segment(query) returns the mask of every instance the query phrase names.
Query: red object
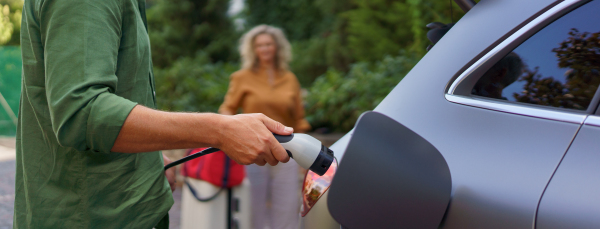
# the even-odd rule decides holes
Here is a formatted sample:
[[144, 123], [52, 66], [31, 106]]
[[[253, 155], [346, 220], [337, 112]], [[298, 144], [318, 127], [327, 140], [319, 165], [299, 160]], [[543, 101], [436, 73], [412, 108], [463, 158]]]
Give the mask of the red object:
[[[181, 172], [183, 176], [206, 181], [216, 186], [230, 188], [241, 184], [245, 176], [245, 169], [243, 165], [238, 164], [234, 161], [228, 158], [226, 154], [222, 151], [219, 151], [212, 153], [187, 162], [183, 164]], [[188, 151], [187, 155], [191, 155], [200, 152], [207, 148], [196, 148]], [[226, 170], [226, 165], [225, 161], [229, 163], [228, 169]]]

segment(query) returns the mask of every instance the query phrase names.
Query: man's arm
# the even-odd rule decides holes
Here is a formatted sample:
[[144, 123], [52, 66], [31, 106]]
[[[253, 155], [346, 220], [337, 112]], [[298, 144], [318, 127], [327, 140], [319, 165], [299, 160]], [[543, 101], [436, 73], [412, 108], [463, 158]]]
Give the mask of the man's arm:
[[82, 0], [64, 4], [43, 4], [40, 14], [41, 20], [40, 30], [44, 41], [45, 85], [31, 85], [45, 88], [52, 127], [59, 145], [82, 151], [93, 151], [102, 153], [115, 152], [145, 152], [165, 149], [188, 148], [206, 146], [218, 147], [239, 163], [275, 164], [279, 161], [289, 161], [287, 154], [271, 133], [286, 134], [292, 133], [282, 125], [261, 115], [221, 116], [214, 114], [169, 113], [146, 108], [115, 94], [118, 82], [116, 74], [118, 52], [121, 38], [122, 8], [121, 1], [106, 1]]
[[293, 129], [285, 126], [261, 114], [250, 114], [230, 116], [207, 113], [179, 113], [158, 111], [137, 105], [131, 112], [125, 121], [111, 151], [115, 152], [130, 153], [146, 152], [159, 150], [204, 147], [215, 147], [221, 149], [231, 158], [241, 164], [250, 164], [255, 163], [259, 165], [269, 164], [276, 165], [279, 161], [287, 162], [289, 157], [282, 146], [277, 141], [271, 133], [286, 135], [292, 134]]

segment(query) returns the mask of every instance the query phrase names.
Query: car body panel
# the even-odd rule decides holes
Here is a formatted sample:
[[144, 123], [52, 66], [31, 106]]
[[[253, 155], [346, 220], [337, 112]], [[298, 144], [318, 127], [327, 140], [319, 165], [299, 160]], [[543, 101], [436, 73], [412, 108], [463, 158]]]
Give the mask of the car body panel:
[[[529, 36], [568, 11], [588, 1], [566, 0], [562, 1], [544, 0], [483, 0], [473, 7], [421, 60], [374, 110], [395, 120], [429, 141], [444, 156], [452, 176], [452, 198], [440, 228], [535, 228], [537, 223], [538, 228], [562, 228], [579, 227], [594, 228], [600, 226], [600, 199], [597, 194], [600, 189], [600, 176], [584, 176], [588, 174], [598, 174], [600, 169], [594, 167], [600, 159], [594, 152], [600, 147], [594, 137], [600, 136], [600, 118], [593, 116], [588, 117], [588, 112], [575, 112], [481, 99], [454, 94], [450, 87], [461, 74], [476, 74], [466, 71], [472, 66], [481, 64], [482, 69], [487, 62], [495, 63], [494, 58], [500, 59]], [[354, 129], [331, 147], [342, 167], [344, 154]], [[576, 166], [584, 160], [588, 160], [585, 170]], [[597, 120], [582, 126], [583, 120]], [[324, 207], [325, 202], [321, 201], [314, 208]], [[598, 97], [591, 106], [598, 107]], [[572, 184], [577, 190], [563, 187]], [[353, 191], [350, 186], [339, 190]], [[522, 39], [510, 39], [519, 35]], [[569, 176], [575, 176], [575, 180], [569, 180]], [[600, 107], [595, 113], [600, 114]]]
[[[441, 152], [449, 166], [453, 182], [451, 203], [442, 224], [442, 228], [533, 228], [537, 206], [544, 190], [579, 128], [580, 124], [538, 118], [452, 103], [444, 98], [445, 90], [462, 71], [509, 35], [534, 18], [562, 1], [552, 1], [488, 0], [480, 2], [457, 23], [406, 76], [375, 110], [392, 118], [422, 136]], [[344, 148], [335, 144], [333, 148]]]
[[536, 228], [542, 229], [565, 228], [600, 228], [600, 117], [596, 116], [591, 116], [586, 120], [586, 124], [580, 130], [545, 191], [540, 203], [537, 218]]
[[[449, 165], [453, 181], [453, 196], [442, 228], [532, 228], [538, 203], [545, 187], [577, 131], [580, 125], [506, 113], [452, 103], [446, 100], [443, 95], [444, 88], [452, 81], [452, 77], [471, 62], [473, 57], [479, 56], [499, 39], [512, 31], [529, 18], [556, 3], [552, 1], [482, 1], [477, 5], [456, 24], [411, 71], [375, 110], [393, 118], [427, 139], [443, 154]], [[493, 6], [494, 10], [484, 10]]]

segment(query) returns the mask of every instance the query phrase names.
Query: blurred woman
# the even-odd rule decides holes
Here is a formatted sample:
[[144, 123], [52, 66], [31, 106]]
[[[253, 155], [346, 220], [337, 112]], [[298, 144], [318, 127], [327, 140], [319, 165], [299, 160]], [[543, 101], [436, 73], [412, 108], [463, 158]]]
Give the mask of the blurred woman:
[[[261, 113], [287, 126], [294, 127], [295, 132], [304, 132], [310, 129], [310, 125], [304, 118], [304, 110], [300, 90], [300, 85], [294, 74], [288, 70], [288, 64], [291, 59], [291, 47], [281, 29], [265, 25], [259, 25], [248, 32], [240, 39], [240, 53], [242, 60], [242, 69], [232, 74], [230, 78], [229, 88], [224, 101], [219, 110], [221, 114], [234, 115], [241, 107], [242, 113]], [[291, 159], [288, 163], [271, 166], [267, 164], [263, 167], [252, 165], [247, 166], [247, 173], [251, 182], [252, 198], [252, 217], [254, 229], [293, 229], [298, 228], [300, 202], [299, 193], [300, 186], [298, 178], [298, 165]]]

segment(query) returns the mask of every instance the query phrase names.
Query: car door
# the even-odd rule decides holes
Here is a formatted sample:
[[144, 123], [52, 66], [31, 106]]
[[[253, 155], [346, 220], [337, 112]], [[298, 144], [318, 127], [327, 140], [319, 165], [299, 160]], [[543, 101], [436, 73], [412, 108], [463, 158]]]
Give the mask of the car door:
[[[453, 102], [549, 120], [565, 122], [570, 126], [567, 133], [573, 136], [578, 133], [566, 157], [567, 161], [562, 173], [560, 168], [547, 190], [538, 209], [536, 195], [541, 196], [554, 167], [550, 161], [559, 162], [569, 145], [565, 145], [567, 137], [559, 139], [558, 126], [556, 122], [548, 122], [546, 127], [550, 128], [547, 133], [538, 133], [528, 137], [507, 129], [498, 132], [506, 137], [490, 134], [514, 146], [513, 150], [521, 155], [512, 155], [513, 162], [501, 165], [501, 160], [491, 163], [480, 159], [481, 165], [504, 167], [504, 184], [521, 191], [512, 193], [504, 186], [504, 197], [494, 196], [495, 189], [482, 194], [465, 187], [465, 194], [456, 189], [445, 226], [450, 228], [471, 227], [483, 227], [512, 228], [529, 227], [526, 223], [538, 215], [538, 228], [572, 228], [577, 225], [581, 228], [598, 228], [600, 221], [594, 221], [591, 214], [600, 213], [597, 208], [587, 208], [583, 206], [594, 206], [589, 201], [595, 198], [599, 204], [600, 199], [591, 197], [592, 193], [587, 193], [587, 200], [584, 193], [594, 190], [590, 185], [598, 187], [599, 183], [584, 183], [589, 186], [585, 189], [581, 180], [573, 180], [573, 175], [566, 171], [573, 167], [579, 168], [574, 160], [582, 161], [583, 154], [600, 145], [591, 146], [588, 138], [598, 137], [599, 130], [593, 126], [593, 117], [586, 118], [585, 124], [581, 127], [582, 120], [595, 111], [598, 98], [597, 88], [600, 81], [600, 57], [600, 43], [598, 39], [600, 32], [600, 1], [577, 2], [561, 11], [557, 10], [551, 22], [540, 29], [533, 25], [529, 31], [535, 33], [509, 52], [500, 45], [495, 48], [503, 57], [489, 67], [489, 60], [470, 73], [476, 75], [486, 71], [479, 79], [467, 77], [455, 80], [446, 97]], [[507, 80], [511, 69], [522, 69], [519, 75]], [[515, 134], [529, 142], [518, 142], [505, 135]], [[522, 219], [522, 225], [514, 224], [513, 217]], [[570, 115], [577, 118], [570, 121], [566, 116], [560, 119], [559, 115]], [[525, 165], [530, 160], [535, 160], [525, 168], [520, 169], [518, 165]], [[571, 202], [572, 209], [567, 209], [563, 204]], [[558, 217], [557, 209], [566, 215]], [[528, 179], [538, 177], [525, 184], [524, 179]], [[490, 60], [497, 58], [497, 54], [489, 56]], [[555, 141], [560, 141], [561, 146], [556, 148]], [[531, 124], [542, 120], [530, 120]], [[567, 194], [564, 189], [574, 190]], [[487, 218], [476, 218], [471, 216], [481, 216]], [[588, 204], [582, 205], [586, 199]], [[576, 208], [580, 211], [570, 211]], [[567, 180], [573, 184], [563, 182]]]
[[600, 117], [598, 113], [587, 118], [584, 124], [579, 131], [576, 137], [552, 178], [540, 202], [539, 209], [537, 215], [536, 228], [540, 229], [563, 228], [600, 228]]
[[[587, 117], [553, 175], [540, 201], [536, 218], [536, 228], [544, 229], [557, 228], [600, 228], [600, 113], [598, 103], [600, 91], [595, 83], [588, 83], [596, 88], [589, 88], [590, 92], [596, 89], [596, 94], [589, 111], [596, 111]], [[591, 25], [585, 29], [579, 28], [576, 36], [572, 36], [567, 45], [563, 45], [566, 54], [570, 56], [569, 61], [576, 66], [574, 72], [576, 78], [584, 77], [591, 81], [596, 82], [600, 81], [600, 17], [596, 19], [580, 23]], [[586, 9], [579, 14], [596, 14], [600, 9], [600, 1], [593, 1], [581, 7]]]

